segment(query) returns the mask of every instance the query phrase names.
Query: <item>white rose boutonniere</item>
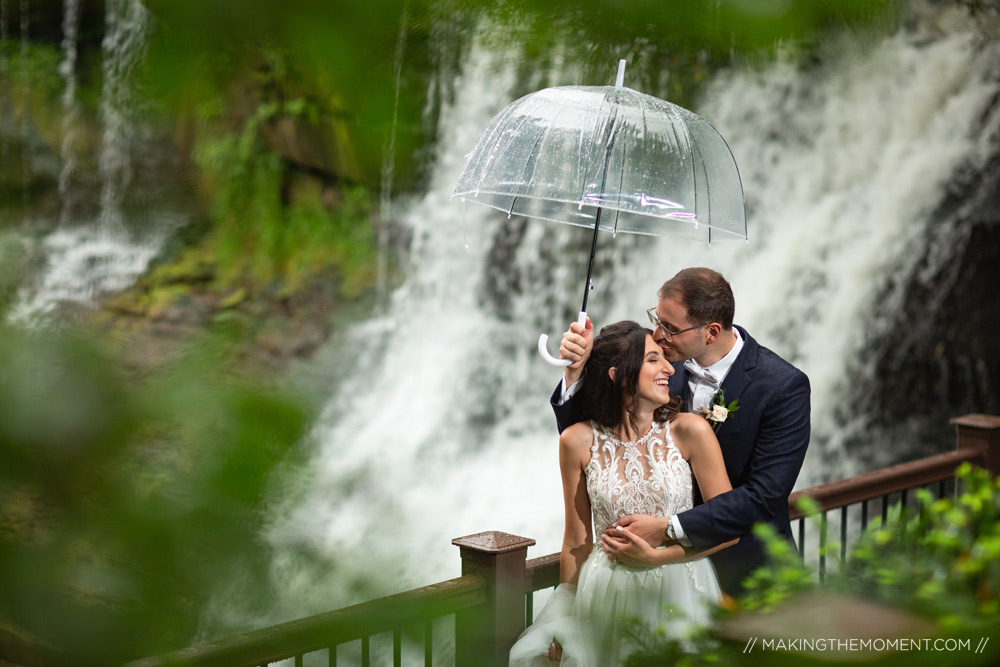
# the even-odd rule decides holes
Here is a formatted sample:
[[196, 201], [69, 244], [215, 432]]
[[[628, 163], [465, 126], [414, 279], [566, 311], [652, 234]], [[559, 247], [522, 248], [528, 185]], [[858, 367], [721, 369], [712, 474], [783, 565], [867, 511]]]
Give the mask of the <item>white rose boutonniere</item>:
[[729, 412], [723, 405], [713, 405], [708, 417], [709, 420], [718, 423], [724, 422], [728, 416]]
[[724, 390], [720, 389], [715, 395], [709, 408], [704, 408], [700, 411], [714, 428], [718, 428], [731, 414], [736, 412], [739, 408], [739, 398], [727, 404], [725, 403]]

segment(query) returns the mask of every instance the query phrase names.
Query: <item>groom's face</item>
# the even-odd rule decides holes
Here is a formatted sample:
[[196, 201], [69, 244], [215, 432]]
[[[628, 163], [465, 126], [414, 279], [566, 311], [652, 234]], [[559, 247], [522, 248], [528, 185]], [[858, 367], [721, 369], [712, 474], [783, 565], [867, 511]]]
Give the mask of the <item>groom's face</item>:
[[654, 328], [653, 340], [662, 348], [665, 357], [672, 362], [678, 362], [697, 357], [706, 351], [701, 329], [684, 330], [694, 326], [688, 319], [687, 309], [676, 298], [659, 298], [656, 309], [656, 313], [659, 321], [673, 331], [684, 331], [673, 336], [668, 340], [659, 327]]

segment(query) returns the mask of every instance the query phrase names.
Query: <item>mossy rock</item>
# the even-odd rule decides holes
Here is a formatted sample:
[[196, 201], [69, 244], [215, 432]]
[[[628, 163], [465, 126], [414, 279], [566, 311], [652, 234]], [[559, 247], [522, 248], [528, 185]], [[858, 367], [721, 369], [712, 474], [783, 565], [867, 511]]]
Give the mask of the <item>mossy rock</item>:
[[210, 249], [205, 246], [199, 246], [184, 250], [176, 261], [156, 267], [143, 279], [143, 283], [149, 285], [163, 285], [178, 284], [199, 285], [208, 283], [215, 279], [216, 271], [216, 265]]

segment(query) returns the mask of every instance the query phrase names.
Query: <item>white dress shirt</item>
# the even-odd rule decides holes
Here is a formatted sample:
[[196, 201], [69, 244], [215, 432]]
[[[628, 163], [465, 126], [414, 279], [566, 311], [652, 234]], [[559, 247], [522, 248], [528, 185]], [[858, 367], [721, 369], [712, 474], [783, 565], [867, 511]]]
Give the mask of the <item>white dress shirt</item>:
[[[711, 403], [718, 389], [705, 382], [693, 372], [689, 372], [688, 385], [689, 390], [691, 411], [701, 414], [702, 409], [707, 409]], [[702, 367], [693, 359], [686, 362], [713, 375], [718, 380], [718, 384], [721, 385], [743, 347], [744, 342], [740, 335], [738, 330], [734, 328], [733, 331], [736, 336], [736, 340], [730, 351], [721, 359], [707, 367]]]

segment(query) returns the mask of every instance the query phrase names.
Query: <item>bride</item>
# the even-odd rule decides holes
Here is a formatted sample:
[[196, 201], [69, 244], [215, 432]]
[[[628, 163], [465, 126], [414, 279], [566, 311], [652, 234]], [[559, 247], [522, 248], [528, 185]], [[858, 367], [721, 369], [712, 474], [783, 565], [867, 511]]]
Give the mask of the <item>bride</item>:
[[656, 549], [626, 528], [618, 527], [618, 538], [603, 537], [596, 546], [593, 539], [630, 513], [669, 517], [693, 505], [692, 471], [705, 500], [731, 489], [717, 439], [705, 418], [691, 413], [678, 413], [680, 400], [669, 395], [668, 381], [674, 370], [649, 331], [629, 320], [604, 327], [595, 339], [583, 391], [593, 422], [573, 424], [560, 436], [560, 461], [565, 507], [565, 529], [560, 561], [560, 583], [534, 624], [524, 631], [510, 652], [511, 667], [546, 666], [560, 660], [563, 666], [601, 667], [620, 664], [629, 654], [621, 623], [634, 620], [650, 628], [661, 627], [669, 637], [681, 638], [693, 627], [707, 624], [711, 607], [722, 598], [713, 565], [704, 556], [736, 543], [736, 539], [699, 553], [675, 543]]

